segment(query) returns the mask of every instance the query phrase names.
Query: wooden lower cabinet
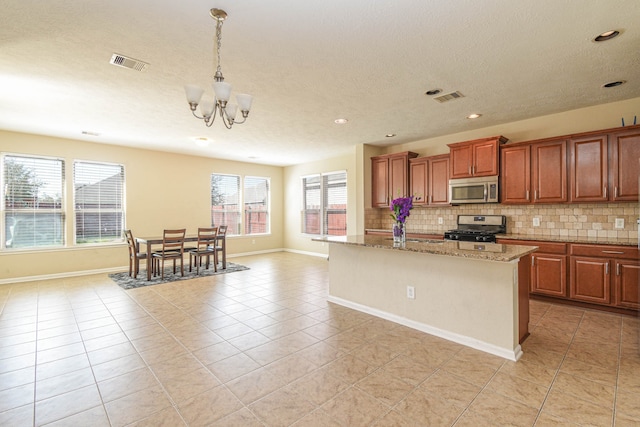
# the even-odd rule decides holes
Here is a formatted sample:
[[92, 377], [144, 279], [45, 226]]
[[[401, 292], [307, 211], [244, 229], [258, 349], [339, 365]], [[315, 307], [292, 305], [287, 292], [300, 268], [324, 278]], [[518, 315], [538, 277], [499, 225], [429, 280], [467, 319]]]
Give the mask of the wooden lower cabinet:
[[567, 256], [541, 253], [534, 253], [532, 256], [532, 264], [531, 283], [530, 292], [539, 294], [560, 297], [567, 297]]
[[611, 304], [611, 289], [610, 260], [601, 258], [571, 256], [570, 289], [570, 298], [575, 300], [603, 304]]
[[640, 310], [640, 251], [637, 247], [594, 244], [574, 244], [553, 242], [498, 239], [498, 243], [536, 246], [540, 249], [531, 255], [530, 294], [592, 304], [594, 308], [598, 306], [604, 306], [629, 310]]
[[631, 260], [615, 260], [615, 267], [614, 294], [614, 302], [615, 306], [640, 310], [640, 262]]

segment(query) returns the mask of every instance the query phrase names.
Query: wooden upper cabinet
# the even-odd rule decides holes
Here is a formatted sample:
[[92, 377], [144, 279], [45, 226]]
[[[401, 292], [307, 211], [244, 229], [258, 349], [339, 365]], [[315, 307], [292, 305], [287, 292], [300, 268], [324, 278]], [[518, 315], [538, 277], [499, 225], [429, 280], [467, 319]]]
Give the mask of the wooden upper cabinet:
[[415, 158], [410, 160], [410, 194], [414, 196], [413, 204], [419, 206], [428, 204], [428, 162], [427, 158]]
[[503, 147], [501, 150], [501, 159], [500, 163], [501, 169], [500, 177], [501, 183], [500, 194], [502, 203], [511, 203], [515, 204], [522, 203], [530, 203], [530, 183], [531, 179], [530, 164], [530, 159], [531, 145], [520, 145], [512, 147]]
[[381, 207], [388, 206], [388, 198], [389, 192], [388, 188], [389, 176], [389, 163], [388, 158], [373, 157], [371, 158], [372, 164], [372, 207]]
[[640, 129], [636, 129], [631, 131], [624, 131], [613, 133], [610, 137], [610, 186], [610, 200], [615, 201], [637, 201], [639, 197], [638, 177], [640, 176]]
[[495, 137], [487, 138], [451, 144], [447, 144], [450, 148], [450, 179], [486, 176], [498, 175], [499, 171], [499, 146], [508, 140], [500, 135]]
[[449, 154], [435, 156], [414, 158], [409, 160], [410, 164], [410, 194], [414, 196], [414, 205], [422, 206], [437, 205], [445, 205], [449, 204], [448, 195], [449, 163]]
[[445, 205], [449, 204], [449, 183], [448, 183], [450, 172], [450, 156], [446, 153], [445, 155], [433, 156], [429, 158], [429, 169], [428, 173], [429, 179], [429, 205]]
[[543, 142], [535, 143], [531, 145], [532, 184], [531, 188], [532, 192], [531, 196], [534, 203], [556, 203], [567, 202], [568, 198], [567, 193], [567, 144], [566, 140], [555, 140]]
[[603, 134], [571, 139], [570, 144], [570, 169], [571, 195], [570, 200], [573, 202], [594, 202], [607, 201], [609, 197], [608, 170], [608, 134]]
[[371, 157], [372, 165], [372, 207], [388, 207], [394, 198], [407, 196], [409, 188], [409, 159], [417, 156], [417, 153], [407, 152]]

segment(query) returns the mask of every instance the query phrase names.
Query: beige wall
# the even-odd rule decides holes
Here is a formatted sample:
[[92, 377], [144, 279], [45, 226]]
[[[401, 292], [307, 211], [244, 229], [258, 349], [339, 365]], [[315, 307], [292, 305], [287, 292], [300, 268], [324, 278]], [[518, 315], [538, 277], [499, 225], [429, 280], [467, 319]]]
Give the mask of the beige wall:
[[283, 168], [184, 155], [33, 135], [0, 131], [0, 151], [6, 153], [29, 154], [59, 157], [65, 159], [66, 181], [67, 249], [14, 252], [0, 252], [0, 279], [62, 274], [75, 271], [93, 271], [108, 270], [128, 265], [127, 245], [99, 247], [73, 247], [73, 208], [72, 167], [74, 159], [110, 162], [124, 165], [126, 181], [126, 226], [132, 229], [135, 235], [160, 235], [164, 228], [186, 227], [189, 232], [196, 233], [198, 226], [210, 226], [210, 173], [223, 173], [269, 177], [271, 181], [271, 234], [262, 236], [233, 237], [228, 240], [229, 254], [246, 253], [281, 249], [283, 245]]
[[357, 189], [362, 183], [361, 174], [359, 173], [360, 167], [363, 163], [362, 158], [358, 159], [358, 149], [354, 149], [351, 154], [335, 158], [288, 167], [284, 171], [284, 193], [285, 204], [284, 229], [284, 244], [285, 248], [296, 251], [315, 254], [328, 254], [328, 246], [324, 243], [311, 241], [313, 236], [301, 234], [301, 211], [303, 206], [301, 182], [301, 177], [314, 174], [318, 174], [345, 170], [347, 174], [347, 234], [359, 234], [358, 223], [364, 224], [364, 214], [362, 208], [362, 201], [359, 196], [363, 193]]

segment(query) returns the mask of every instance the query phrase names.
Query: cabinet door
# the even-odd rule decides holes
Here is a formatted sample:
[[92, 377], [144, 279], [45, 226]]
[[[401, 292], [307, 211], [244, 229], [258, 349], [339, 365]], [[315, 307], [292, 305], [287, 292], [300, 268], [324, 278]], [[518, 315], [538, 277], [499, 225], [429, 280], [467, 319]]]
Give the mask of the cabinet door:
[[567, 257], [563, 255], [543, 254], [534, 253], [532, 256], [531, 289], [532, 294], [533, 293], [561, 297], [567, 297], [567, 292], [566, 282], [567, 280]]
[[610, 142], [612, 150], [612, 157], [610, 162], [611, 174], [611, 182], [613, 189], [613, 197], [609, 198], [614, 201], [638, 201], [639, 195], [638, 177], [640, 176], [640, 128], [633, 131], [621, 132], [612, 135]]
[[608, 200], [608, 139], [607, 135], [598, 135], [594, 136], [571, 140], [570, 148], [571, 180], [571, 201], [576, 202], [604, 201]]
[[430, 199], [429, 201], [430, 205], [445, 205], [449, 204], [449, 185], [448, 185], [450, 161], [448, 155], [442, 156], [435, 156], [430, 159], [429, 164], [428, 176], [429, 194]]
[[467, 145], [458, 146], [450, 148], [451, 172], [450, 178], [454, 179], [457, 178], [464, 178], [473, 176], [471, 171], [473, 151], [471, 144]]
[[640, 309], [640, 262], [629, 260], [615, 260], [616, 269], [615, 274], [614, 299], [614, 303], [616, 306], [635, 309]]
[[372, 207], [382, 207], [389, 206], [389, 196], [388, 192], [389, 174], [389, 165], [388, 158], [374, 158], [372, 160]]
[[388, 204], [390, 204], [393, 199], [400, 197], [408, 197], [408, 157], [403, 155], [404, 156], [392, 157], [389, 158], [389, 200]]
[[410, 162], [410, 195], [414, 195], [414, 205], [427, 205], [429, 197], [428, 188], [428, 162], [426, 158], [412, 159]]
[[575, 300], [603, 304], [611, 304], [611, 283], [610, 260], [602, 258], [584, 257], [571, 256], [570, 293], [570, 297]]
[[472, 175], [477, 177], [482, 176], [494, 176], [499, 174], [498, 165], [498, 140], [493, 140], [479, 143], [475, 143], [472, 145], [473, 151], [473, 160]]
[[567, 161], [566, 140], [559, 140], [532, 144], [531, 148], [531, 152], [533, 203], [554, 203], [567, 202]]
[[501, 182], [501, 203], [530, 203], [530, 145], [524, 145], [501, 149], [501, 172], [500, 176]]

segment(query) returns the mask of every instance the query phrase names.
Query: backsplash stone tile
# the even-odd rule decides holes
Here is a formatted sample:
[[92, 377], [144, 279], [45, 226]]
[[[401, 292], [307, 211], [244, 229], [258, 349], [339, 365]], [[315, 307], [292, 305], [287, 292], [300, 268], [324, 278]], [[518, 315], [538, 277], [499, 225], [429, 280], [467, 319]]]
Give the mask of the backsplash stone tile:
[[[456, 227], [457, 215], [464, 214], [503, 215], [507, 216], [507, 232], [513, 234], [522, 234], [534, 236], [633, 238], [638, 237], [638, 226], [637, 221], [640, 216], [640, 208], [637, 202], [630, 203], [588, 204], [578, 204], [522, 205], [474, 204], [435, 208], [414, 207], [407, 221], [407, 232], [441, 233]], [[365, 210], [365, 223], [367, 229], [391, 229], [393, 222], [388, 208], [370, 208]], [[615, 218], [624, 218], [624, 229], [615, 229]], [[533, 227], [533, 218], [540, 218], [540, 227]], [[443, 224], [438, 224], [439, 217], [443, 219]]]

